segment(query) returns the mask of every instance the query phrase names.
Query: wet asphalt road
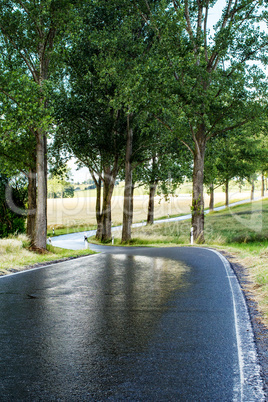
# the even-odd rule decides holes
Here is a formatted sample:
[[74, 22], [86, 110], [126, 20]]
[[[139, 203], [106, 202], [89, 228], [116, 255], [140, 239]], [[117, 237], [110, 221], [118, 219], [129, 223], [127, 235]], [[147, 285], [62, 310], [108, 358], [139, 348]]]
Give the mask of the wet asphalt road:
[[0, 401], [262, 401], [264, 397], [251, 326], [244, 300], [236, 279], [226, 260], [211, 250], [198, 248], [117, 248], [107, 247], [104, 253], [0, 278]]

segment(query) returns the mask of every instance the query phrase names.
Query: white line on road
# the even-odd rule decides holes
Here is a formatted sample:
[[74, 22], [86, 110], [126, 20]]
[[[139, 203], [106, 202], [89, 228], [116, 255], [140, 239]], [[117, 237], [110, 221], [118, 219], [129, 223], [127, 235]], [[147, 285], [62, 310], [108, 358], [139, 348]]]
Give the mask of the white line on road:
[[265, 397], [261, 375], [261, 370], [258, 361], [258, 357], [256, 347], [254, 341], [254, 334], [244, 296], [237, 278], [234, 274], [230, 264], [226, 258], [216, 250], [208, 249], [218, 255], [224, 266], [229, 282], [231, 290], [233, 302], [235, 326], [236, 332], [238, 355], [240, 374], [240, 396], [235, 397], [234, 401], [241, 401], [245, 402], [252, 401], [265, 401]]

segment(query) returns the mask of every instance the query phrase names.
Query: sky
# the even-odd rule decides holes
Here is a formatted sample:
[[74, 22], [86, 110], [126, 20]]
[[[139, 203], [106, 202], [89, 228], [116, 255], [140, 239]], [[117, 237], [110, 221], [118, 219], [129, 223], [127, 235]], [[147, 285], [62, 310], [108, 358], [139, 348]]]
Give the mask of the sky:
[[68, 161], [67, 165], [71, 168], [72, 172], [72, 179], [74, 183], [80, 182], [80, 183], [87, 180], [91, 178], [88, 168], [84, 168], [77, 170], [77, 165], [75, 164], [75, 160], [76, 159], [72, 158]]

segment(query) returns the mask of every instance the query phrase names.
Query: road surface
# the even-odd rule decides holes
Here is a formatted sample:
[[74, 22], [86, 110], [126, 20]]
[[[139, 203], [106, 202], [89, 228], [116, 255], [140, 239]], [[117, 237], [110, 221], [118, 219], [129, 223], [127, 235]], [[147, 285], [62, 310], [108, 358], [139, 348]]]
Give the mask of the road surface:
[[227, 261], [220, 255], [212, 250], [200, 248], [117, 248], [107, 247], [103, 253], [0, 278], [1, 325], [0, 330], [0, 401], [198, 401], [265, 401], [263, 386], [247, 309], [238, 283]]

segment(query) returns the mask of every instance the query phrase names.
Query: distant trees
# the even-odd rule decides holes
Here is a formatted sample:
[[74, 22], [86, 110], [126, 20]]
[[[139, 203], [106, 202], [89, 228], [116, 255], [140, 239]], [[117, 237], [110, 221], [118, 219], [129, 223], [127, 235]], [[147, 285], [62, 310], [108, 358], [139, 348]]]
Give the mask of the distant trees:
[[61, 174], [52, 174], [48, 179], [48, 198], [73, 198], [74, 196], [74, 185], [69, 181], [68, 170], [66, 173], [59, 175]]
[[254, 122], [244, 126], [244, 128], [236, 129], [235, 132], [216, 137], [208, 144], [205, 165], [205, 171], [204, 182], [207, 187], [210, 194], [210, 209], [213, 209], [213, 196], [215, 188], [224, 185], [225, 193], [225, 205], [228, 206], [229, 202], [229, 182], [233, 179], [243, 182], [247, 181], [252, 185], [251, 198], [254, 199], [254, 184], [258, 175], [260, 175], [263, 167], [268, 163], [268, 149], [265, 145], [266, 140], [264, 136], [260, 134], [265, 128], [265, 121], [258, 127]]

